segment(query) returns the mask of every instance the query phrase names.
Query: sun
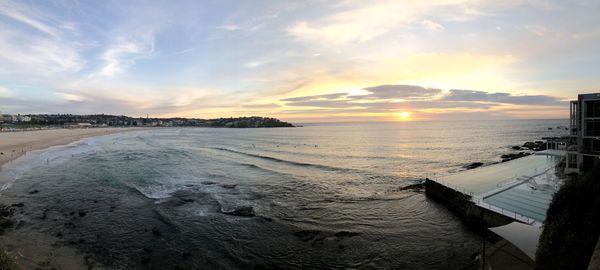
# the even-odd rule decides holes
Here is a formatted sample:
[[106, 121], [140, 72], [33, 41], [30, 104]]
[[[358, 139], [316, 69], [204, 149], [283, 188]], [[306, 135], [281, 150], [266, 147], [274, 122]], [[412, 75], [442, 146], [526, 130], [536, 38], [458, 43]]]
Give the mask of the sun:
[[407, 121], [411, 119], [410, 116], [411, 118], [411, 113], [409, 112], [401, 112], [397, 114], [400, 119], [400, 120], [405, 121]]

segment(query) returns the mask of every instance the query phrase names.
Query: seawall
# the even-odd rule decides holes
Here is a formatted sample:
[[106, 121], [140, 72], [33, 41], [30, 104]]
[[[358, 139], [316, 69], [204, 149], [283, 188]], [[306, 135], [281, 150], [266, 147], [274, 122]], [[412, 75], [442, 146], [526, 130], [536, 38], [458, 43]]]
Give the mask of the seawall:
[[449, 209], [459, 216], [467, 225], [479, 229], [484, 229], [488, 227], [492, 227], [504, 225], [514, 221], [509, 218], [478, 206], [473, 202], [471, 200], [471, 196], [452, 189], [430, 179], [426, 179], [425, 184], [425, 192], [427, 197], [434, 199], [434, 200], [443, 204]]

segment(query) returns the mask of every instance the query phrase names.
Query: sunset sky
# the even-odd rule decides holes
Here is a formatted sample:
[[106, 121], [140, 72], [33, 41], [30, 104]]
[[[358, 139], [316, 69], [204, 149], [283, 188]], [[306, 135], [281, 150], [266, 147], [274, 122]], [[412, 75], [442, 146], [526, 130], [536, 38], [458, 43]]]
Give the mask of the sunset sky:
[[473, 1], [451, 0], [417, 1], [38, 1], [0, 1], [0, 110], [4, 113], [95, 113], [208, 118], [251, 115], [269, 116], [295, 122], [389, 120], [543, 118], [568, 118], [568, 101], [579, 93], [600, 92], [600, 1]]

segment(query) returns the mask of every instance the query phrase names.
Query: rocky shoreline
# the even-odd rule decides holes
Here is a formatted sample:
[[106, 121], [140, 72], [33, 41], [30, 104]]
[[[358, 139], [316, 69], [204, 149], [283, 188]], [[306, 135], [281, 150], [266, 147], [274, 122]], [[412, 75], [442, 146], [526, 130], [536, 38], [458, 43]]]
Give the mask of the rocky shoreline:
[[513, 151], [518, 151], [520, 152], [503, 154], [500, 156], [501, 160], [500, 162], [485, 163], [481, 162], [475, 162], [463, 165], [462, 168], [466, 170], [469, 170], [481, 167], [509, 161], [517, 159], [531, 155], [536, 152], [540, 151], [547, 150], [546, 143], [543, 141], [529, 141], [521, 145], [512, 146], [509, 148]]

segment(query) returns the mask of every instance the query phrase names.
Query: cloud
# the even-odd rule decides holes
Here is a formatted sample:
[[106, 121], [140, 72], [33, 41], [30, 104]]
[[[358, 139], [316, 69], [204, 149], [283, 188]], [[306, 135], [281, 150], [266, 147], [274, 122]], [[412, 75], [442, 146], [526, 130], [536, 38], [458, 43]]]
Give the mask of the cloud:
[[335, 99], [342, 98], [348, 95], [348, 93], [335, 93], [333, 94], [318, 95], [308, 96], [297, 97], [291, 98], [281, 99], [281, 101], [292, 102], [312, 101], [317, 100], [331, 100]]
[[33, 18], [36, 16], [26, 13], [32, 13], [31, 11], [19, 6], [14, 2], [2, 1], [0, 4], [0, 15], [8, 17], [21, 23], [27, 26], [49, 35], [55, 37], [59, 37], [59, 32], [55, 29], [47, 24], [36, 18]]
[[57, 92], [56, 94], [60, 96], [63, 100], [68, 101], [78, 101], [76, 102], [85, 101], [86, 99], [86, 98], [80, 95], [73, 94], [69, 93], [65, 93]]
[[382, 99], [396, 99], [411, 98], [430, 97], [441, 93], [440, 89], [431, 88], [427, 88], [419, 86], [409, 85], [380, 85], [378, 86], [363, 88], [371, 93], [365, 97], [369, 98]]
[[245, 104], [240, 107], [246, 108], [259, 109], [267, 109], [280, 108], [281, 106], [281, 105], [274, 103], [269, 103], [267, 104]]
[[0, 86], [0, 98], [6, 98], [13, 97], [14, 95], [13, 91], [10, 90], [10, 89], [3, 87]]
[[243, 65], [247, 68], [256, 68], [264, 64], [264, 62], [260, 61], [251, 61], [246, 63]]
[[430, 20], [423, 20], [421, 23], [422, 26], [427, 30], [431, 32], [439, 32], [444, 30], [445, 29], [441, 24], [434, 22]]
[[359, 43], [366, 42], [408, 26], [412, 23], [421, 22], [422, 26], [431, 31], [440, 31], [445, 28], [438, 23], [423, 18], [431, 14], [436, 14], [449, 20], [453, 19], [466, 21], [472, 18], [481, 16], [485, 13], [479, 11], [479, 7], [484, 4], [463, 0], [433, 0], [431, 1], [387, 1], [367, 2], [363, 1], [349, 2], [328, 7], [330, 15], [313, 20], [299, 20], [286, 29], [288, 34], [299, 40], [328, 45], [332, 44], [337, 45], [349, 43]]
[[482, 91], [466, 90], [458, 90], [454, 89], [450, 90], [449, 94], [444, 96], [442, 100], [451, 101], [460, 101], [483, 102], [503, 103], [507, 104], [530, 105], [561, 105], [566, 102], [556, 97], [544, 95], [514, 95], [507, 93], [490, 93]]
[[123, 38], [118, 38], [114, 45], [105, 50], [100, 59], [104, 62], [101, 68], [96, 72], [91, 75], [91, 77], [101, 76], [110, 78], [125, 71], [130, 66], [135, 64], [136, 60], [141, 56], [151, 54], [154, 50], [154, 44], [153, 37], [147, 37], [145, 41], [130, 40]]
[[533, 105], [550, 107], [560, 105], [564, 105], [562, 100], [556, 97], [540, 95], [513, 95], [506, 93], [490, 93], [483, 91], [451, 90], [446, 94], [439, 89], [410, 85], [380, 85], [363, 88], [370, 94], [353, 96], [346, 93], [339, 93], [324, 95], [306, 96], [281, 99], [289, 107], [304, 107], [306, 113], [324, 109], [339, 113], [391, 113], [401, 111], [419, 112], [423, 115], [438, 115], [444, 112], [466, 112], [475, 111], [491, 113], [503, 108], [507, 105]]

